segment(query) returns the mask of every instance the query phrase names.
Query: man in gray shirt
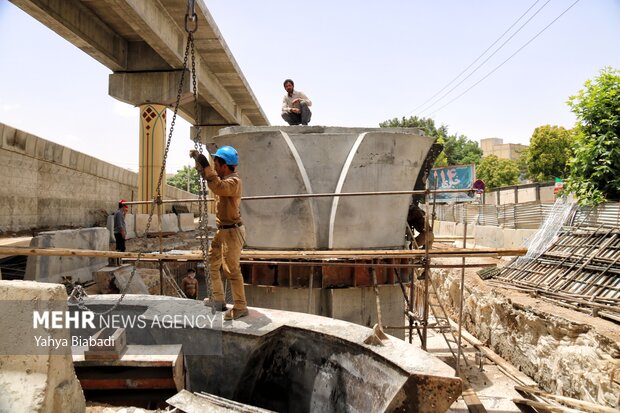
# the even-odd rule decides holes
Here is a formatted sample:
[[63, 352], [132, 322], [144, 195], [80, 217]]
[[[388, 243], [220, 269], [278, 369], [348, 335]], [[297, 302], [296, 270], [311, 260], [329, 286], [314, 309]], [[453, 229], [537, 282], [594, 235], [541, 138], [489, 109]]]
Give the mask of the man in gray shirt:
[[285, 95], [283, 99], [282, 110], [282, 118], [290, 125], [308, 125], [311, 119], [312, 113], [309, 108], [312, 104], [311, 100], [302, 92], [294, 90], [294, 82], [290, 79], [286, 79], [284, 82], [284, 87], [287, 93]]
[[125, 252], [126, 248], [125, 246], [126, 232], [125, 216], [126, 216], [128, 210], [128, 206], [125, 200], [121, 200], [118, 204], [118, 209], [114, 215], [114, 235], [116, 242], [116, 251]]

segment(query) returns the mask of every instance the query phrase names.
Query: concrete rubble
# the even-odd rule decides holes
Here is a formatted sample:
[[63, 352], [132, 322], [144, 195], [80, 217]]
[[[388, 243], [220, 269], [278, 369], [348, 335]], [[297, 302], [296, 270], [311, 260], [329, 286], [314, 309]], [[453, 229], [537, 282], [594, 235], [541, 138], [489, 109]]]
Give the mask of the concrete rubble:
[[[4, 307], [0, 321], [0, 331], [4, 332], [0, 341], [0, 413], [56, 413], [61, 412], [74, 413], [85, 412], [85, 399], [73, 368], [70, 347], [36, 346], [32, 335], [33, 317], [32, 308], [42, 311], [67, 311], [67, 297], [64, 286], [60, 285], [27, 281], [0, 281], [0, 306]], [[50, 329], [43, 332], [48, 339], [59, 340], [70, 340], [70, 333], [68, 329]], [[20, 301], [31, 311], [21, 311]]]

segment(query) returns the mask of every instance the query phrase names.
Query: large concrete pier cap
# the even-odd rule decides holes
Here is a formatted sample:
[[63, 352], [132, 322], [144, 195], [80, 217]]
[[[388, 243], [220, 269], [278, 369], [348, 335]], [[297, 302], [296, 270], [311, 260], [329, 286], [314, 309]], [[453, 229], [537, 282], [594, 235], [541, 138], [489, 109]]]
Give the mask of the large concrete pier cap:
[[[239, 173], [243, 180], [243, 196], [412, 190], [423, 163], [434, 139], [420, 134], [417, 128], [346, 128], [311, 126], [293, 126], [289, 127], [231, 127], [222, 129], [214, 141], [217, 146], [233, 145], [240, 155]], [[247, 200], [242, 202], [242, 216], [246, 226], [246, 247], [261, 249], [352, 249], [397, 248], [403, 247], [407, 212], [411, 195], [335, 197], [264, 200]]]

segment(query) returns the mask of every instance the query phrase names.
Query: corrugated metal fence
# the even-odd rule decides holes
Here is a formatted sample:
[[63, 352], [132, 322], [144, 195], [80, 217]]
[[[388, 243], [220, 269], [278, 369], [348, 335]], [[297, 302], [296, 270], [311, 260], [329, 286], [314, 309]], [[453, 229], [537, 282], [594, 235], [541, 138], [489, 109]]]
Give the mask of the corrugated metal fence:
[[[543, 203], [535, 201], [521, 204], [500, 205], [444, 204], [436, 205], [436, 220], [493, 226], [515, 229], [535, 229], [540, 227], [553, 208], [554, 203]], [[573, 225], [599, 227], [597, 226], [620, 227], [620, 203], [605, 203], [595, 208], [583, 207], [577, 207], [567, 223]], [[421, 205], [425, 209], [432, 210], [432, 205]]]

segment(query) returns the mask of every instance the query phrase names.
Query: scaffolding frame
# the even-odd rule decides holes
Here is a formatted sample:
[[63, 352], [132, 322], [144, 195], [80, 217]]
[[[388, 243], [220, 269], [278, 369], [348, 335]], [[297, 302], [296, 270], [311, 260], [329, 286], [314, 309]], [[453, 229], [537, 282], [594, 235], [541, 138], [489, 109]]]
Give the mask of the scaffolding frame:
[[[465, 267], [485, 267], [490, 265], [483, 263], [466, 263], [466, 257], [501, 256], [525, 256], [526, 249], [466, 249], [467, 232], [463, 237], [464, 249], [431, 250], [429, 236], [425, 240], [424, 250], [404, 250], [280, 251], [258, 251], [246, 250], [242, 252], [241, 263], [257, 265], [286, 264], [292, 266], [303, 266], [312, 268], [330, 266], [366, 267], [372, 275], [380, 330], [382, 331], [380, 302], [374, 268], [392, 269], [403, 294], [404, 309], [403, 314], [408, 322], [408, 326], [386, 326], [385, 329], [408, 329], [409, 342], [412, 343], [414, 329], [419, 336], [422, 349], [427, 350], [427, 334], [429, 329], [436, 329], [443, 333], [447, 330], [454, 333], [449, 323], [437, 322], [429, 325], [431, 288], [435, 289], [431, 280], [431, 268], [461, 268], [462, 272], [460, 293], [462, 304], [463, 299]], [[132, 201], [126, 203], [131, 205], [148, 204], [155, 206], [159, 220], [159, 253], [140, 253], [49, 248], [44, 249], [17, 247], [0, 247], [0, 255], [82, 256], [93, 256], [128, 259], [133, 260], [138, 259], [159, 262], [161, 281], [163, 290], [164, 263], [171, 261], [203, 261], [203, 253], [175, 254], [164, 253], [161, 225], [162, 205], [169, 203], [204, 202], [204, 199], [164, 200], [157, 198], [150, 201]], [[470, 192], [470, 190], [426, 190], [401, 191], [388, 191], [278, 195], [241, 197], [245, 201], [302, 198], [395, 195], [422, 195], [427, 196], [442, 193]], [[457, 336], [456, 372], [458, 377], [460, 368], [462, 307], [459, 312]], [[462, 264], [431, 264], [432, 257], [462, 257]], [[436, 197], [433, 195], [431, 216], [425, 215], [425, 232], [432, 231], [435, 218]], [[409, 269], [409, 290], [400, 275], [399, 269]], [[392, 258], [408, 259], [407, 263], [391, 264], [380, 261]], [[366, 263], [346, 262], [335, 262], [334, 259], [346, 260], [359, 259], [370, 260]], [[312, 275], [310, 281], [310, 292], [308, 296], [308, 310], [312, 308]], [[421, 281], [422, 289], [416, 287], [417, 281]], [[215, 200], [207, 198], [208, 203]]]

